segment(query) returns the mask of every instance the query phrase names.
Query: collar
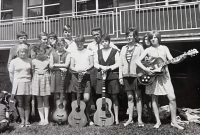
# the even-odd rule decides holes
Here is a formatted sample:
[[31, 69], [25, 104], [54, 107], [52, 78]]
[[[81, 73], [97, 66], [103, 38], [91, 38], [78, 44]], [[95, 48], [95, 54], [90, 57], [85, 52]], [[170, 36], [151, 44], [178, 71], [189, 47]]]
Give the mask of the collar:
[[[133, 46], [139, 46], [139, 43], [137, 43]], [[128, 44], [124, 47], [127, 47], [128, 49]]]

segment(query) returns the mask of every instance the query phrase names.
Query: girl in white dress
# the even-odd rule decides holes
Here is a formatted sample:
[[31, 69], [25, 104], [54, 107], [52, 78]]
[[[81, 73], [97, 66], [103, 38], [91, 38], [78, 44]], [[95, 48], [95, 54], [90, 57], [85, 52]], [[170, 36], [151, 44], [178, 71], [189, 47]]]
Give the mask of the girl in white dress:
[[[146, 94], [151, 95], [152, 95], [152, 105], [156, 119], [157, 123], [155, 124], [154, 128], [159, 128], [161, 124], [159, 116], [158, 105], [157, 107], [158, 101], [158, 95], [167, 95], [167, 96], [169, 100], [169, 104], [171, 112], [171, 117], [172, 121], [171, 122], [171, 126], [175, 127], [179, 129], [183, 130], [184, 128], [178, 125], [176, 119], [176, 100], [173, 87], [172, 84], [168, 68], [166, 65], [165, 68], [164, 66], [166, 72], [162, 75], [157, 76], [155, 80], [152, 84], [146, 86]], [[152, 46], [146, 49], [145, 50], [141, 55], [136, 63], [136, 64], [149, 74], [153, 74], [153, 71], [148, 68], [147, 68], [140, 62], [146, 57], [144, 56], [148, 56], [150, 61], [154, 61], [155, 59], [160, 57], [161, 58], [165, 61], [173, 59], [173, 58], [167, 46], [161, 45], [160, 46], [161, 36], [158, 32], [154, 31], [148, 34], [148, 38]], [[183, 59], [179, 59], [172, 63], [175, 64], [179, 62], [185, 58], [185, 56]]]

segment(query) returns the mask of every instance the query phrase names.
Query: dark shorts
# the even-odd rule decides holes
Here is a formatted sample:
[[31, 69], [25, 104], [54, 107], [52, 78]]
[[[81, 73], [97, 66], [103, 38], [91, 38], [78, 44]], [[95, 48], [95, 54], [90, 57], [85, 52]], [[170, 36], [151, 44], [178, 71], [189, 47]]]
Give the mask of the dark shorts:
[[[113, 94], [118, 94], [120, 90], [120, 87], [118, 79], [116, 80], [107, 80], [106, 83], [106, 93]], [[97, 81], [96, 94], [102, 94], [102, 80], [98, 79]]]
[[140, 85], [137, 79], [137, 77], [125, 77], [123, 78], [125, 91], [135, 91], [144, 89], [142, 85]]
[[[80, 93], [90, 93], [91, 91], [90, 78], [89, 74], [86, 74], [84, 78], [82, 80], [81, 84], [81, 88]], [[72, 92], [76, 93], [79, 87], [77, 86], [79, 86], [78, 81], [77, 74], [72, 73], [70, 86], [69, 87], [69, 91]]]

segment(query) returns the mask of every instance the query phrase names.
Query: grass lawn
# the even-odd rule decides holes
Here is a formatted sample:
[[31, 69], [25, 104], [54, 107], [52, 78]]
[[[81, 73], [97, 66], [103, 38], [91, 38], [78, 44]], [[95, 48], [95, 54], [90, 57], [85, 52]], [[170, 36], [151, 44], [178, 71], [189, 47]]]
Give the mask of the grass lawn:
[[31, 125], [33, 126], [26, 128], [25, 127], [21, 128], [20, 129], [17, 123], [11, 123], [9, 129], [1, 135], [8, 135], [6, 134], [13, 135], [62, 135], [200, 135], [200, 126], [199, 124], [191, 123], [187, 125], [187, 124], [184, 126], [186, 130], [179, 130], [170, 126], [170, 124], [162, 124], [160, 128], [158, 129], [153, 129], [153, 127], [154, 123], [149, 123], [144, 125], [146, 126], [142, 128], [137, 127], [137, 123], [132, 124], [126, 127], [122, 126], [125, 121], [121, 121], [119, 126], [113, 125], [115, 126], [107, 127], [89, 126], [82, 128], [75, 128], [71, 127], [68, 125], [58, 125], [54, 123], [50, 123], [49, 125], [43, 126], [38, 126], [36, 122]]

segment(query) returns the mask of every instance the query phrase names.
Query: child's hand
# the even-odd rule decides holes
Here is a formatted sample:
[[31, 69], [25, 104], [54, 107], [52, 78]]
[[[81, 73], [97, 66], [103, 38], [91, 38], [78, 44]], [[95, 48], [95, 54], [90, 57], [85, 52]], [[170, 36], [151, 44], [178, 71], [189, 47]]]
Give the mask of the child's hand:
[[65, 68], [58, 68], [63, 72], [67, 72], [67, 69]]

